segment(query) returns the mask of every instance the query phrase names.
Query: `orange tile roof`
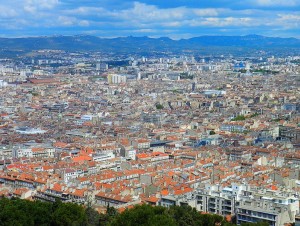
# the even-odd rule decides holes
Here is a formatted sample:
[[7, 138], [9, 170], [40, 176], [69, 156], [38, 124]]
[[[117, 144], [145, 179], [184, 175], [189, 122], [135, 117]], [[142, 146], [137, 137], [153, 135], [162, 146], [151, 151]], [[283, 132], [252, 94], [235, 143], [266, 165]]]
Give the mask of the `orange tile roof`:
[[72, 160], [74, 162], [79, 162], [90, 161], [93, 159], [89, 156], [76, 156], [78, 157], [73, 157]]
[[159, 199], [160, 198], [154, 197], [156, 196], [152, 196], [150, 197], [145, 199], [145, 201], [153, 203], [157, 203]]
[[162, 190], [161, 193], [162, 196], [166, 196], [170, 193], [169, 192], [166, 188], [165, 190]]
[[61, 142], [56, 142], [52, 145], [55, 147], [60, 148], [65, 148], [69, 145], [67, 143]]

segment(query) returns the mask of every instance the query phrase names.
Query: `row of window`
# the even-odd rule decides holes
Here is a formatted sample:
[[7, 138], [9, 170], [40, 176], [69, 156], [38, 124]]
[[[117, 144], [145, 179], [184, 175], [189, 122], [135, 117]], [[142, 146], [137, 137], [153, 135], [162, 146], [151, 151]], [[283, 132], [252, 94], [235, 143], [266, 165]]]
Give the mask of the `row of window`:
[[268, 219], [275, 220], [275, 218], [276, 216], [272, 214], [269, 214], [261, 212], [254, 211], [242, 209], [240, 209], [239, 213], [240, 211], [240, 213], [249, 215], [262, 218]]

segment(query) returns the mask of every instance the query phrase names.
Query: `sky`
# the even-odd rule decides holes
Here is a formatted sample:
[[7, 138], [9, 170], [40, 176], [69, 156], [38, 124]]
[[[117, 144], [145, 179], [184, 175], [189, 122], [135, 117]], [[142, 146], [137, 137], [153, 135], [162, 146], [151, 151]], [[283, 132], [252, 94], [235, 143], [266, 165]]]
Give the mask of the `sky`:
[[142, 36], [157, 37], [169, 37], [173, 39], [187, 38], [204, 35], [242, 35], [255, 34], [276, 37], [293, 37], [300, 38], [300, 0], [184, 0], [140, 0], [136, 1], [122, 0], [0, 0], [0, 37], [9, 37], [45, 36], [60, 35], [76, 35], [81, 34], [94, 35], [100, 37]]

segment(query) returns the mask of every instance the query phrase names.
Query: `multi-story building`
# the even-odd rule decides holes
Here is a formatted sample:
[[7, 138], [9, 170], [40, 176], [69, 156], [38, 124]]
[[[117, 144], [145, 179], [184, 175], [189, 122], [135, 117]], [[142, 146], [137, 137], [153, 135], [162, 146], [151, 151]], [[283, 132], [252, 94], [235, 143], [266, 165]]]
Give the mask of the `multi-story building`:
[[199, 211], [226, 216], [227, 215], [236, 215], [238, 225], [243, 223], [267, 221], [271, 226], [282, 226], [286, 223], [290, 223], [295, 222], [295, 217], [299, 212], [299, 199], [296, 193], [275, 191], [271, 190], [261, 190], [247, 185], [237, 184], [233, 184], [227, 187], [222, 187], [218, 185], [211, 185], [207, 184], [203, 187], [197, 189], [188, 196], [173, 196], [171, 195], [160, 198], [159, 204], [167, 207], [173, 205], [182, 205], [187, 204], [195, 208]]
[[220, 130], [222, 131], [235, 132], [244, 132], [246, 130], [244, 126], [235, 124], [223, 124], [220, 126]]
[[232, 184], [232, 186], [223, 188], [221, 186], [215, 185], [209, 185], [209, 184], [202, 188], [197, 190], [195, 195], [196, 201], [196, 206], [197, 210], [210, 213], [224, 215], [231, 215], [235, 213], [235, 203], [239, 198], [240, 194], [241, 196], [242, 191], [246, 189], [245, 185]]
[[299, 144], [300, 142], [300, 129], [298, 128], [289, 127], [285, 126], [280, 126], [279, 130], [279, 134], [281, 138], [285, 139], [289, 139], [292, 143]]
[[163, 119], [163, 115], [158, 113], [150, 113], [142, 112], [141, 117], [142, 121], [146, 123], [152, 123], [157, 125], [161, 124]]
[[278, 196], [274, 194], [274, 196], [269, 196], [262, 194], [261, 196], [253, 197], [254, 196], [243, 197], [243, 199], [236, 203], [236, 210], [237, 224], [252, 222], [258, 222], [263, 221], [268, 222], [269, 225], [274, 226], [282, 226], [286, 223], [290, 223], [295, 222], [295, 217], [299, 212], [299, 202], [298, 198], [291, 196]]

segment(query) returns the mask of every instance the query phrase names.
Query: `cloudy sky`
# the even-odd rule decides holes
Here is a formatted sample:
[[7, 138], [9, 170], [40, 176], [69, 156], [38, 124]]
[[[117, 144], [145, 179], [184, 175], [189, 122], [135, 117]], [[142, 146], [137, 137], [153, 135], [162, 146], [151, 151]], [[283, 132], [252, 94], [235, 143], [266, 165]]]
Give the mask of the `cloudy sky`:
[[14, 37], [56, 35], [88, 34], [103, 37], [131, 36], [170, 37], [175, 39], [206, 35], [238, 35], [257, 34], [269, 36], [290, 37], [300, 38], [300, 0], [151, 0], [140, 0], [136, 1], [122, 0], [0, 0], [0, 37]]

